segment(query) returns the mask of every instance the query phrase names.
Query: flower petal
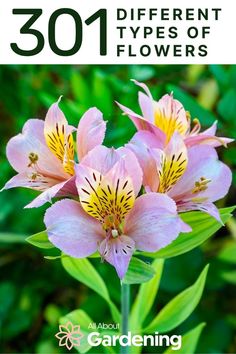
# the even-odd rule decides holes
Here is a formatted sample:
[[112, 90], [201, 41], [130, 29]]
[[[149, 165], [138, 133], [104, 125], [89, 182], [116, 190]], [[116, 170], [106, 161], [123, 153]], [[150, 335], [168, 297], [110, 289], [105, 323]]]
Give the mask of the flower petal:
[[164, 247], [176, 239], [180, 232], [184, 230], [182, 221], [177, 214], [175, 202], [165, 194], [153, 193], [149, 193], [137, 198], [133, 208], [126, 217], [124, 227], [124, 233], [130, 237], [135, 241], [135, 248], [142, 251], [154, 252]]
[[129, 237], [122, 235], [112, 239], [106, 239], [102, 241], [99, 247], [99, 251], [102, 257], [109, 263], [114, 266], [120, 279], [124, 277], [127, 271], [130, 260], [134, 251], [135, 242]]
[[106, 128], [106, 124], [103, 119], [102, 113], [96, 108], [90, 108], [82, 117], [79, 123], [77, 133], [77, 150], [79, 161], [91, 150], [96, 146], [101, 145], [104, 139]]
[[103, 223], [106, 217], [110, 215], [115, 215], [121, 223], [124, 216], [131, 208], [134, 202], [135, 196], [132, 180], [127, 172], [124, 158], [120, 158], [118, 162], [113, 166], [105, 176], [102, 176], [99, 172], [88, 167], [80, 163], [76, 168], [76, 183], [80, 197], [81, 204], [84, 210], [90, 215]]
[[154, 110], [153, 103], [152, 99], [142, 92], [139, 92], [139, 104], [142, 111], [143, 116], [144, 118], [152, 123], [154, 123]]
[[117, 104], [124, 113], [125, 114], [130, 118], [138, 130], [145, 130], [149, 131], [154, 134], [159, 141], [160, 143], [164, 144], [166, 137], [165, 133], [162, 131], [152, 123], [147, 120], [141, 116], [133, 112], [133, 111], [117, 102], [116, 101]]
[[201, 133], [195, 136], [190, 136], [185, 139], [185, 143], [188, 148], [189, 148], [196, 145], [208, 145], [212, 147], [217, 147], [222, 146], [222, 145], [226, 147], [227, 145], [228, 144], [234, 141], [234, 139], [227, 138], [223, 137], [219, 137], [210, 135], [207, 135], [203, 133]]
[[[187, 168], [184, 174], [177, 184], [171, 189], [168, 195], [177, 201], [186, 201], [190, 200], [195, 203], [203, 202], [207, 200], [213, 202], [224, 197], [227, 193], [231, 184], [232, 178], [232, 174], [230, 170], [226, 165], [219, 161], [215, 149], [209, 146], [201, 145], [192, 147], [188, 150], [189, 160]], [[196, 188], [202, 180], [204, 184], [204, 178], [206, 181], [205, 188]]]
[[52, 104], [47, 113], [45, 120], [44, 128], [44, 132], [45, 138], [47, 145], [51, 151], [61, 162], [65, 171], [72, 176], [74, 173], [74, 145], [72, 133], [74, 128], [69, 126], [67, 121], [63, 113], [60, 109], [57, 103]]
[[159, 101], [154, 103], [154, 124], [166, 134], [166, 143], [170, 140], [174, 132], [178, 132], [180, 135], [184, 136], [189, 128], [189, 122], [187, 118], [186, 113], [183, 106], [179, 101], [174, 99], [172, 95], [165, 94]]
[[49, 240], [57, 247], [65, 253], [73, 257], [82, 258], [89, 256], [97, 250], [98, 244], [104, 237], [103, 231], [101, 225], [94, 219], [85, 213], [78, 202], [71, 200], [65, 199], [56, 203], [46, 211], [44, 221], [48, 231]]
[[104, 146], [97, 146], [92, 150], [82, 159], [81, 163], [95, 170], [100, 172], [103, 176], [107, 174], [122, 157], [125, 162], [125, 167], [129, 175], [132, 179], [132, 182], [136, 196], [140, 190], [142, 183], [142, 171], [138, 161], [134, 153], [133, 153], [128, 149], [123, 147], [115, 150], [114, 148], [108, 148]]
[[127, 174], [131, 179], [135, 194], [137, 196], [141, 188], [142, 184], [143, 177], [143, 173], [137, 158], [135, 154], [129, 149], [128, 150], [126, 147], [122, 147], [116, 150], [119, 156], [119, 158], [122, 158], [124, 162], [124, 167], [127, 172]]
[[151, 133], [146, 131], [138, 131], [134, 136], [128, 144], [126, 144], [126, 148], [130, 149], [136, 156], [142, 169], [143, 173], [143, 184], [145, 188], [149, 187], [151, 191], [157, 191], [159, 183], [159, 178], [156, 165], [156, 161], [150, 152], [150, 148], [159, 148], [161, 147], [158, 141], [155, 136]]
[[108, 148], [102, 145], [98, 146], [97, 146], [89, 152], [88, 153], [81, 161], [82, 164], [87, 166], [101, 173], [101, 175], [105, 175], [118, 161], [120, 157], [116, 150], [113, 148]]
[[42, 193], [31, 202], [27, 205], [26, 204], [25, 208], [36, 208], [41, 206], [48, 202], [52, 203], [52, 198], [58, 195], [60, 191], [64, 188], [68, 181], [63, 181], [65, 182], [58, 183], [42, 192]]
[[179, 212], [184, 212], [196, 210], [199, 210], [209, 214], [213, 217], [223, 225], [224, 225], [221, 219], [219, 211], [215, 205], [211, 202], [209, 202], [195, 203], [191, 201], [187, 201], [179, 204], [178, 202], [177, 207]]
[[153, 156], [156, 160], [157, 168], [159, 176], [159, 184], [158, 191], [162, 193], [169, 192], [178, 181], [184, 173], [186, 169], [188, 161], [187, 150], [182, 138], [178, 132], [174, 132], [171, 138], [164, 151], [157, 149], [153, 149], [152, 152]]
[[38, 119], [30, 119], [24, 125], [22, 133], [14, 137], [8, 142], [7, 147], [7, 157], [10, 163], [14, 169], [18, 172], [23, 172], [33, 169], [29, 166], [33, 163], [30, 159], [30, 154], [34, 154], [36, 157], [37, 168], [42, 174], [42, 172], [46, 175], [57, 178], [68, 178], [68, 175], [64, 171], [61, 164], [57, 159], [50, 151], [46, 145], [43, 132], [44, 126], [44, 122]]

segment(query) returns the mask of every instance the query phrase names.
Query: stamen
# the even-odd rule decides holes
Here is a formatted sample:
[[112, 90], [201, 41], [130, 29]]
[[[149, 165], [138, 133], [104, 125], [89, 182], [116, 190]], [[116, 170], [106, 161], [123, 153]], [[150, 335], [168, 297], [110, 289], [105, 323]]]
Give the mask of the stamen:
[[204, 178], [206, 177], [201, 177], [200, 180], [195, 182], [195, 186], [192, 190], [192, 192], [193, 194], [207, 190], [208, 186], [207, 185], [212, 181], [209, 179]]
[[36, 164], [39, 158], [37, 154], [32, 152], [28, 155], [28, 157], [30, 161], [30, 164], [29, 162], [28, 167], [32, 167], [32, 165]]

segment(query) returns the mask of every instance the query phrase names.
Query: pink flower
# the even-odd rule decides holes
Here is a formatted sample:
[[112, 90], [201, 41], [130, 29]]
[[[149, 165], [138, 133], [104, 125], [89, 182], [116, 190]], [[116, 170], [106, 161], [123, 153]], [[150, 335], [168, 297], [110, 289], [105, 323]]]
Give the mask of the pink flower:
[[148, 132], [138, 132], [127, 146], [135, 153], [143, 170], [144, 176], [143, 182], [147, 192], [148, 191], [164, 193], [174, 199], [177, 205], [178, 212], [185, 212], [191, 210], [201, 210], [207, 212], [221, 222], [218, 210], [213, 203], [214, 202], [224, 197], [227, 193], [231, 184], [232, 178], [232, 174], [230, 170], [226, 165], [219, 161], [216, 151], [213, 147], [204, 145], [197, 145], [187, 149], [179, 133], [175, 132], [172, 136], [169, 142], [162, 151], [150, 137]]
[[74, 347], [76, 347], [80, 346], [80, 341], [82, 337], [83, 339], [83, 335], [80, 330], [80, 326], [78, 325], [74, 325], [70, 322], [69, 322], [65, 324], [67, 325], [60, 325], [59, 327], [59, 331], [55, 336], [58, 340], [59, 338], [59, 346], [66, 346], [67, 349], [70, 350]]
[[[74, 157], [75, 153], [74, 148], [74, 143], [72, 133], [77, 130], [69, 125], [63, 113], [58, 107], [58, 103], [54, 103], [49, 110], [44, 121], [37, 119], [31, 119], [26, 122], [21, 133], [11, 139], [7, 146], [7, 157], [11, 165], [19, 173], [7, 182], [3, 189], [7, 189], [20, 186], [37, 190], [43, 192], [33, 201], [26, 207], [38, 207], [51, 200], [54, 196], [65, 195], [71, 195], [78, 194], [75, 185]], [[104, 138], [106, 125], [102, 118], [102, 113], [95, 108], [91, 108], [84, 114], [79, 123], [77, 131], [77, 150], [79, 159], [81, 159], [93, 148], [97, 145], [101, 144]]]
[[194, 126], [191, 131], [191, 119], [189, 113], [185, 111], [184, 107], [178, 100], [174, 99], [172, 94], [165, 94], [159, 101], [155, 101], [146, 85], [133, 80], [137, 85], [143, 88], [146, 94], [139, 92], [139, 104], [142, 112], [142, 116], [135, 113], [128, 108], [120, 104], [118, 104], [125, 114], [127, 114], [133, 122], [139, 131], [147, 131], [153, 134], [162, 146], [165, 146], [170, 140], [174, 132], [178, 132], [183, 138], [187, 147], [201, 144], [210, 145], [214, 147], [222, 145], [226, 146], [229, 143], [233, 141], [233, 139], [218, 137], [215, 136], [217, 125], [217, 121], [208, 129], [200, 133], [201, 125], [197, 118], [193, 120]]
[[73, 257], [82, 258], [89, 256], [98, 250], [102, 258], [114, 266], [119, 277], [123, 278], [127, 270], [131, 257], [135, 250], [154, 252], [170, 243], [182, 232], [187, 232], [191, 229], [178, 217], [175, 202], [166, 195], [158, 193], [151, 193], [137, 197], [142, 183], [142, 173], [134, 154], [126, 148], [115, 150], [99, 146], [92, 150], [88, 154], [76, 168], [76, 183], [81, 203], [66, 199], [58, 202], [47, 210], [44, 220], [47, 228], [50, 241], [65, 253]]

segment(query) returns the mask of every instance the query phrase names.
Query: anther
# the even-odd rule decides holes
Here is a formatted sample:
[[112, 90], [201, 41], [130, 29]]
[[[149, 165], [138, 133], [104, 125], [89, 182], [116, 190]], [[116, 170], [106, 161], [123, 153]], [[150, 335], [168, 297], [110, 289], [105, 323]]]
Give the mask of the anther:
[[28, 155], [28, 157], [30, 161], [30, 164], [29, 162], [28, 167], [30, 167], [35, 164], [36, 164], [36, 163], [38, 160], [39, 159], [37, 154], [36, 154], [32, 152]]

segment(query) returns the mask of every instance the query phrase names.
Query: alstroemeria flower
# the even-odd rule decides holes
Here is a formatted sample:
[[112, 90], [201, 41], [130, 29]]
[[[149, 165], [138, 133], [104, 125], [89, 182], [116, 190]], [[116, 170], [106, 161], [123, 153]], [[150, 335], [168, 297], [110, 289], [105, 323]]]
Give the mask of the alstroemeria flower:
[[174, 133], [170, 141], [163, 150], [157, 148], [153, 145], [151, 140], [147, 141], [147, 137], [143, 136], [143, 132], [139, 132], [137, 136], [127, 145], [136, 155], [139, 160], [142, 169], [148, 171], [148, 175], [144, 180], [144, 185], [147, 191], [165, 193], [173, 199], [174, 199], [177, 205], [178, 212], [184, 212], [192, 210], [201, 210], [208, 213], [221, 222], [218, 210], [213, 203], [214, 202], [224, 197], [227, 193], [231, 184], [232, 178], [232, 174], [229, 168], [219, 160], [215, 149], [209, 146], [203, 145], [194, 146], [188, 149], [186, 147], [178, 133]]
[[[54, 103], [49, 109], [44, 121], [37, 119], [31, 119], [26, 122], [21, 133], [11, 139], [7, 145], [7, 157], [11, 165], [19, 173], [7, 182], [3, 189], [7, 189], [20, 186], [37, 190], [42, 192], [35, 200], [26, 206], [29, 207], [38, 207], [50, 200], [53, 196], [78, 194], [75, 186], [74, 155], [74, 143], [72, 133], [77, 130], [69, 125], [63, 113], [58, 107], [58, 103]], [[104, 138], [106, 125], [102, 118], [102, 113], [95, 108], [91, 108], [84, 114], [79, 123], [77, 131], [77, 148], [79, 160], [86, 156], [86, 153], [96, 146], [102, 143]]]
[[146, 94], [139, 92], [139, 104], [142, 112], [142, 116], [135, 113], [128, 108], [118, 103], [119, 107], [123, 110], [124, 113], [128, 115], [135, 125], [138, 130], [145, 130], [151, 132], [164, 147], [169, 142], [174, 132], [178, 132], [183, 138], [187, 147], [190, 147], [194, 145], [204, 144], [216, 147], [222, 145], [226, 146], [229, 143], [233, 141], [233, 139], [215, 136], [217, 125], [217, 121], [208, 129], [200, 133], [201, 125], [197, 118], [193, 120], [194, 126], [191, 130], [191, 119], [189, 113], [185, 111], [184, 107], [178, 100], [174, 99], [172, 94], [166, 94], [158, 101], [154, 100], [148, 88], [145, 84], [133, 80], [137, 85], [143, 88]]
[[143, 172], [143, 184], [146, 190], [155, 192], [166, 193], [174, 186], [185, 172], [188, 162], [188, 152], [181, 135], [177, 132], [174, 133], [167, 145], [163, 148], [159, 141], [149, 132], [145, 131], [141, 131], [136, 133], [126, 147], [132, 151], [137, 157]]
[[[136, 198], [141, 186], [141, 170], [138, 166], [137, 159], [131, 151], [125, 149], [113, 150], [99, 147], [88, 153], [87, 164], [93, 161], [100, 170], [92, 168], [82, 163], [76, 167], [76, 182], [81, 202], [66, 199], [56, 203], [47, 210], [44, 221], [47, 227], [49, 240], [66, 254], [79, 258], [87, 257], [98, 250], [102, 258], [114, 266], [119, 277], [123, 278], [127, 270], [131, 257], [135, 250], [154, 252], [170, 243], [182, 232], [187, 232], [191, 230], [178, 216], [175, 202], [166, 195], [154, 193], [146, 194]], [[99, 149], [101, 154], [101, 162], [99, 162]]]

